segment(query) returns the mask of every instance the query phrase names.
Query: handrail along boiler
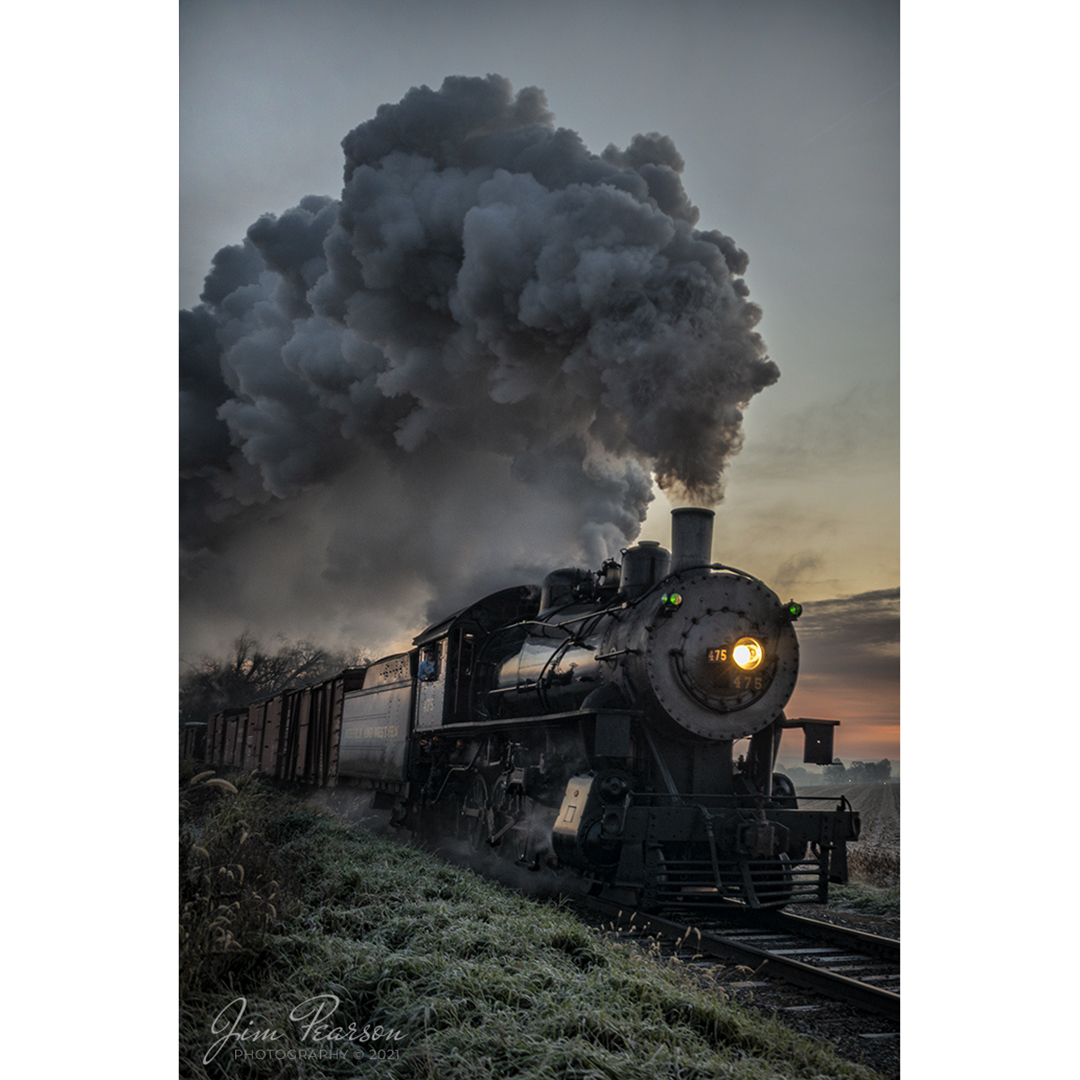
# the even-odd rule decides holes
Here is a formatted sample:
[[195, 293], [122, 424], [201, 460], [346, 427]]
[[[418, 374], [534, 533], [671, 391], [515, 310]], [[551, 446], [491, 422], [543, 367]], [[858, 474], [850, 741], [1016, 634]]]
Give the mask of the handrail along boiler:
[[[502, 589], [417, 635], [413, 649], [291, 696], [319, 691], [320, 704], [262, 703], [263, 729], [243, 739], [224, 714], [210, 720], [206, 757], [220, 764], [241, 764], [288, 779], [333, 783], [356, 782], [374, 789], [374, 806], [393, 810], [392, 821], [430, 839], [450, 835], [479, 850], [493, 848], [524, 867], [565, 867], [602, 890], [654, 909], [703, 908], [735, 899], [751, 907], [776, 907], [797, 899], [825, 900], [829, 881], [847, 880], [846, 843], [859, 837], [859, 817], [844, 800], [798, 798], [788, 776], [773, 771], [784, 730], [803, 730], [805, 762], [831, 764], [835, 721], [785, 718], [798, 673], [797, 603], [784, 604], [761, 580], [711, 560], [713, 511], [687, 507], [672, 512], [672, 551], [644, 540], [594, 573], [575, 568], [553, 571], [541, 585]], [[735, 759], [735, 743], [747, 739], [745, 752]], [[270, 715], [277, 717], [275, 732], [265, 730]]]

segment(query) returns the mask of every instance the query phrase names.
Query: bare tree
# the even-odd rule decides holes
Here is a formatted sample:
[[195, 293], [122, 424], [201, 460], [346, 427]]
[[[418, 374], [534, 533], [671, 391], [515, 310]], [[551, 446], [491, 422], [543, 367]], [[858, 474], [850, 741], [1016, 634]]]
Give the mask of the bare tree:
[[361, 666], [368, 662], [359, 652], [331, 651], [308, 641], [285, 641], [273, 652], [266, 650], [253, 635], [246, 631], [233, 642], [230, 653], [224, 659], [205, 656], [182, 675], [180, 681], [180, 723], [202, 721], [225, 708], [241, 707], [274, 695], [286, 689], [293, 689], [321, 681], [349, 667]]

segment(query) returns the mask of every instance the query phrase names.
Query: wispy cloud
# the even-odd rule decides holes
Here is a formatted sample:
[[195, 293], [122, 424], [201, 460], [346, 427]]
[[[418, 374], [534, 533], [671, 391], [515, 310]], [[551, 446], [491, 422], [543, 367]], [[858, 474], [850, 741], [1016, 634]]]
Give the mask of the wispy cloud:
[[863, 382], [838, 397], [822, 402], [815, 402], [772, 423], [769, 430], [759, 430], [744, 449], [739, 464], [740, 471], [749, 480], [805, 477], [828, 471], [836, 473], [888, 467], [893, 468], [899, 457], [899, 386], [895, 383]]
[[839, 676], [898, 681], [900, 668], [900, 588], [896, 587], [862, 593], [854, 596], [808, 603], [797, 626], [801, 649], [801, 667], [809, 673], [820, 676]]

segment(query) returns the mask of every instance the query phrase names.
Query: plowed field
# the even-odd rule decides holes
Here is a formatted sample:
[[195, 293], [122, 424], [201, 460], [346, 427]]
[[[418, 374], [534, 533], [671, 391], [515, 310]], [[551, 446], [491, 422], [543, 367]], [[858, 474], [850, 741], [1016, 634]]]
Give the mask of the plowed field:
[[[881, 886], [892, 886], [900, 884], [900, 784], [846, 784], [803, 788], [803, 793], [808, 796], [846, 797], [861, 818], [861, 833], [859, 841], [848, 844], [849, 871], [851, 880]], [[822, 807], [820, 803], [809, 802], [802, 804], [807, 808]]]

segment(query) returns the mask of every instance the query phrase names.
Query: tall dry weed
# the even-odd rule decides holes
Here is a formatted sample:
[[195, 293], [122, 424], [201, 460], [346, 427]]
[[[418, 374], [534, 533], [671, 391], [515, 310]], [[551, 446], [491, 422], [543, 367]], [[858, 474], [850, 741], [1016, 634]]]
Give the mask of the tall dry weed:
[[272, 851], [266, 843], [253, 834], [250, 822], [256, 819], [261, 791], [250, 778], [238, 778], [235, 784], [206, 771], [192, 778], [180, 792], [180, 918], [180, 995], [197, 988], [211, 989], [228, 971], [259, 955], [264, 935], [278, 917], [279, 876]]

